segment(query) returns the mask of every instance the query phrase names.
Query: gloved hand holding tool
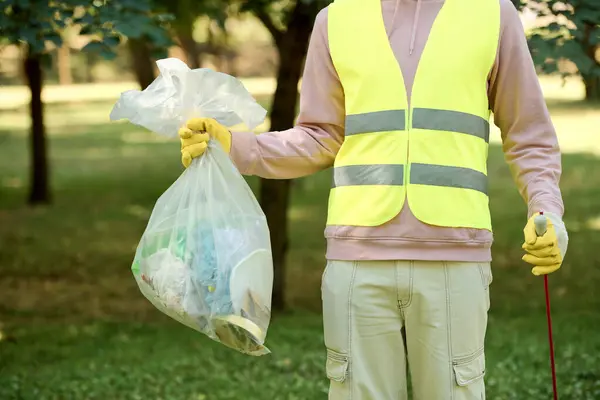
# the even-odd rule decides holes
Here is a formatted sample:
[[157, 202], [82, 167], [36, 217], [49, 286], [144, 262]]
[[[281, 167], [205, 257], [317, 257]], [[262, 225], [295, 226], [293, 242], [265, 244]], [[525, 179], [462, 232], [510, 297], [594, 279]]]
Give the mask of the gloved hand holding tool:
[[[564, 223], [558, 215], [551, 213], [535, 213], [529, 220], [524, 230], [525, 241], [522, 247], [527, 253], [522, 259], [533, 266], [532, 273], [537, 276], [549, 274], [556, 271], [561, 267], [568, 244], [568, 235]], [[543, 228], [542, 223], [547, 223], [547, 228], [539, 233], [537, 228]]]
[[531, 272], [535, 275], [544, 275], [544, 280], [549, 343], [553, 388], [553, 392], [554, 400], [558, 400], [552, 328], [550, 300], [548, 284], [548, 274], [557, 270], [561, 267], [563, 259], [567, 249], [568, 241], [568, 236], [563, 222], [557, 215], [549, 213], [547, 215], [541, 212], [532, 216], [529, 220], [524, 231], [525, 237], [525, 242], [522, 248], [529, 253], [523, 256], [523, 260], [534, 266]]

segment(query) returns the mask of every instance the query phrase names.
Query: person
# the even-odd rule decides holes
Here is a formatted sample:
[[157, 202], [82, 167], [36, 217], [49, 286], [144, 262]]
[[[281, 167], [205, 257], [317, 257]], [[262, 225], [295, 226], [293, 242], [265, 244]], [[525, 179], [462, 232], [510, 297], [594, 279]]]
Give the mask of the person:
[[[222, 144], [241, 173], [273, 179], [293, 179], [334, 167], [325, 235], [327, 240], [327, 263], [322, 282], [323, 317], [330, 399], [377, 400], [406, 399], [408, 363], [414, 399], [484, 399], [485, 352], [484, 344], [490, 300], [492, 231], [487, 188], [487, 158], [491, 116], [501, 132], [503, 152], [519, 190], [528, 207], [523, 260], [532, 265], [534, 275], [550, 274], [560, 268], [569, 241], [562, 218], [564, 210], [560, 189], [561, 157], [557, 139], [534, 68], [518, 13], [510, 0], [338, 0], [318, 13], [309, 46], [301, 89], [300, 110], [296, 125], [287, 131], [256, 134], [249, 132], [232, 133], [212, 119], [192, 119], [180, 130], [182, 159], [185, 166], [203, 153], [210, 136]], [[533, 219], [541, 210], [548, 219], [548, 230], [542, 237], [536, 235]]]

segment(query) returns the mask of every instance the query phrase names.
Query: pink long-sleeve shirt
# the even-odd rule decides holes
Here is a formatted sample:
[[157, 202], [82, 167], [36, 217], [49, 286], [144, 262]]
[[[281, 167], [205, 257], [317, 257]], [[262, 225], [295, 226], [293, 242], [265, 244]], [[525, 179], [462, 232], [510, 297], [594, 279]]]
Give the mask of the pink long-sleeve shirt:
[[[530, 215], [540, 209], [562, 216], [564, 208], [559, 187], [561, 171], [561, 157], [555, 130], [551, 121], [528, 48], [519, 15], [510, 0], [499, 0], [501, 8], [501, 29], [496, 60], [489, 75], [488, 96], [495, 123], [501, 130], [504, 154], [521, 195], [527, 203]], [[300, 110], [296, 126], [288, 130], [257, 135], [251, 132], [236, 132], [233, 136], [231, 158], [243, 174], [275, 179], [286, 179], [302, 177], [333, 166], [336, 155], [344, 139], [345, 106], [343, 89], [330, 55], [328, 40], [327, 18], [328, 12], [326, 7], [317, 16], [308, 51], [301, 89]], [[327, 226], [325, 232], [327, 243], [327, 258], [331, 260], [433, 260], [487, 262], [491, 260], [492, 233], [486, 230], [438, 227], [423, 223], [413, 216], [407, 201], [399, 215], [387, 223], [378, 227]], [[417, 66], [435, 18], [443, 4], [443, 0], [382, 0], [382, 13], [392, 48], [402, 71], [409, 100]]]

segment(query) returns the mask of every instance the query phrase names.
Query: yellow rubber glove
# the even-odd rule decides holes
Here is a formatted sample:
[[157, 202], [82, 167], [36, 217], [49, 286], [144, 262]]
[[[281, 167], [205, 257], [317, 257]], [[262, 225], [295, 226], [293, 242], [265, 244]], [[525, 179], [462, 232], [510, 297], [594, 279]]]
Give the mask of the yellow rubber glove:
[[189, 167], [193, 159], [202, 155], [206, 150], [210, 138], [217, 140], [228, 154], [231, 148], [231, 134], [228, 129], [213, 119], [209, 118], [194, 118], [187, 121], [184, 127], [179, 130], [179, 134], [181, 145], [182, 163], [185, 168]]
[[528, 221], [524, 230], [525, 241], [521, 247], [527, 252], [521, 259], [533, 266], [532, 273], [537, 276], [542, 275], [549, 274], [556, 271], [561, 267], [568, 243], [568, 236], [564, 224], [559, 216], [551, 213], [543, 213], [547, 218], [547, 232], [542, 236], [538, 236], [536, 232], [534, 218], [540, 214], [536, 212]]

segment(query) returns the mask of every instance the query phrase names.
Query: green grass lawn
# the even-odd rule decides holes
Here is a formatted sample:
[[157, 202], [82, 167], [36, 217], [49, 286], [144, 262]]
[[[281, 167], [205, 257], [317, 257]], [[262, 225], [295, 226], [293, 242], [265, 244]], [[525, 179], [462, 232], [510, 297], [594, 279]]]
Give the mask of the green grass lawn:
[[[238, 355], [158, 313], [140, 294], [130, 272], [130, 261], [156, 199], [179, 175], [178, 142], [166, 141], [131, 125], [107, 122], [110, 104], [103, 101], [93, 103], [52, 104], [47, 107], [54, 202], [52, 206], [32, 209], [24, 207], [28, 173], [26, 116], [22, 110], [0, 111], [0, 332], [0, 399], [308, 399], [326, 399], [326, 387], [320, 315], [320, 279], [324, 264], [324, 225], [329, 172], [294, 182], [287, 296], [294, 311], [274, 317], [267, 342], [274, 354], [259, 359]], [[542, 284], [520, 260], [522, 233], [526, 209], [515, 188], [498, 146], [490, 149], [491, 203], [495, 233], [491, 314], [488, 338], [488, 399], [549, 399], [551, 395]], [[600, 174], [600, 160], [592, 154], [569, 153], [564, 156], [563, 192], [567, 210], [565, 221], [570, 230], [570, 248], [562, 270], [551, 277], [557, 364], [561, 399], [600, 399], [600, 298], [596, 293], [600, 278]], [[574, 142], [597, 129], [598, 108], [548, 96], [561, 138]], [[565, 131], [568, 121], [577, 121], [578, 130]]]

